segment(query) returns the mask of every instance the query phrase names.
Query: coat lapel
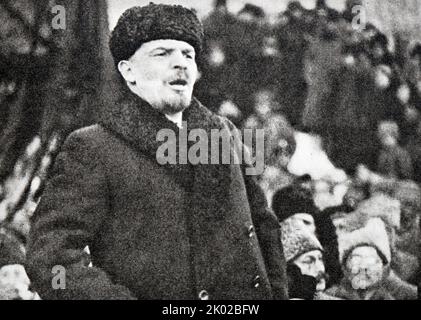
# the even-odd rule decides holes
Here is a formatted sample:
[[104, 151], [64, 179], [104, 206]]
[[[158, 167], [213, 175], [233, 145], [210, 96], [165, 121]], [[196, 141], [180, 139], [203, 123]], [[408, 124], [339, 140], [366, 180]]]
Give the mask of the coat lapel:
[[[222, 218], [229, 204], [226, 200], [229, 193], [231, 177], [231, 164], [199, 164], [195, 165], [189, 164], [170, 164], [160, 165], [156, 159], [157, 150], [164, 143], [157, 140], [158, 132], [163, 129], [168, 129], [174, 131], [176, 138], [177, 161], [179, 158], [179, 128], [158, 111], [154, 109], [145, 101], [127, 89], [123, 96], [117, 103], [105, 105], [100, 120], [100, 124], [141, 153], [156, 162], [158, 166], [162, 166], [173, 174], [186, 190], [192, 192], [190, 206], [195, 208], [195, 215], [199, 215], [205, 218]], [[202, 129], [206, 131], [208, 136], [208, 158], [210, 163], [211, 156], [210, 139], [212, 129], [225, 129], [223, 120], [201, 105], [197, 99], [193, 98], [191, 105], [183, 112], [183, 121], [187, 121], [187, 136], [192, 129]], [[195, 142], [188, 141], [187, 146], [189, 149]]]

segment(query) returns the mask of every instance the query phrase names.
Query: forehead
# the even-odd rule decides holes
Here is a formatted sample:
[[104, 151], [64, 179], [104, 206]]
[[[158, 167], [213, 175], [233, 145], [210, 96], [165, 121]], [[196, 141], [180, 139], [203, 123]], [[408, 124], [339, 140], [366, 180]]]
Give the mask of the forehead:
[[296, 219], [297, 219], [309, 222], [314, 222], [314, 218], [311, 215], [307, 213], [297, 213], [292, 216]]
[[159, 48], [161, 48], [169, 50], [173, 49], [175, 50], [190, 51], [194, 51], [194, 48], [188, 43], [184, 41], [177, 40], [171, 39], [161, 39], [157, 40], [153, 40], [145, 43], [139, 48], [139, 51], [149, 52]]
[[351, 254], [351, 257], [369, 257], [378, 256], [376, 249], [370, 246], [361, 246], [354, 249]]
[[322, 258], [322, 252], [319, 250], [312, 250], [314, 251], [310, 251], [303, 254], [297, 258], [298, 261], [307, 259], [308, 258], [313, 258], [318, 259]]

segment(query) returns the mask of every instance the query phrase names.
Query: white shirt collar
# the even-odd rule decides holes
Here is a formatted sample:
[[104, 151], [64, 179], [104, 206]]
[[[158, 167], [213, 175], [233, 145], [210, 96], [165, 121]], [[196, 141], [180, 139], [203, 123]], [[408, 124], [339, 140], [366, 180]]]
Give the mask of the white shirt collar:
[[180, 129], [184, 126], [182, 126], [183, 113], [182, 111], [175, 114], [170, 114], [172, 115], [165, 114], [166, 118], [177, 125]]

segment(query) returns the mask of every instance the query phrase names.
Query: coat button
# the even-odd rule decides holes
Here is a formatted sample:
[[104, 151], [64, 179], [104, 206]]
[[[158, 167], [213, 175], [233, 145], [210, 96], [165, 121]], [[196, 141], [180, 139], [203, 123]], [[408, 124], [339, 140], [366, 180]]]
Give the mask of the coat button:
[[202, 300], [209, 300], [209, 293], [205, 290], [201, 290], [203, 291], [200, 291], [199, 295], [199, 299]]
[[255, 233], [255, 229], [253, 225], [250, 225], [248, 228], [248, 237], [251, 238], [253, 237]]
[[255, 289], [256, 287], [256, 289], [260, 287], [260, 281], [261, 277], [259, 275], [255, 277], [253, 282], [254, 286]]

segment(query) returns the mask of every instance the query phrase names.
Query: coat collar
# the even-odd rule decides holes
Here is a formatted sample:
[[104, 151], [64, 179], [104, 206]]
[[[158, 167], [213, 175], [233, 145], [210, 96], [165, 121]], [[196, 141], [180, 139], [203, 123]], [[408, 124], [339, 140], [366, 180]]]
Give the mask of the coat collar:
[[[150, 155], [155, 159], [157, 149], [163, 143], [156, 140], [159, 131], [163, 129], [169, 129], [176, 133], [180, 130], [177, 126], [149, 104], [128, 89], [124, 89], [122, 96], [115, 104], [106, 104], [100, 119], [100, 123], [105, 127], [141, 151]], [[212, 113], [207, 109], [195, 98], [193, 98], [191, 104], [183, 113], [183, 121], [187, 122], [188, 131], [199, 128], [210, 132], [211, 129], [223, 129], [223, 123], [221, 118]]]
[[[177, 159], [179, 159], [179, 150], [178, 146], [180, 130], [177, 126], [149, 104], [128, 89], [124, 89], [122, 97], [115, 103], [105, 104], [100, 120], [100, 124], [142, 154], [147, 156], [159, 165], [156, 157], [157, 151], [163, 142], [157, 141], [158, 132], [163, 129], [171, 129], [176, 135]], [[192, 199], [195, 203], [194, 208], [203, 215], [214, 218], [224, 216], [227, 204], [223, 203], [229, 192], [232, 166], [224, 164], [201, 164], [195, 165], [178, 163], [163, 165], [185, 188], [193, 193]], [[193, 129], [204, 129], [211, 137], [211, 129], [225, 129], [222, 118], [212, 113], [202, 105], [197, 99], [193, 97], [191, 105], [183, 112], [183, 121], [187, 121], [187, 133]], [[208, 159], [212, 159], [209, 153]], [[192, 142], [187, 143], [191, 146]]]

